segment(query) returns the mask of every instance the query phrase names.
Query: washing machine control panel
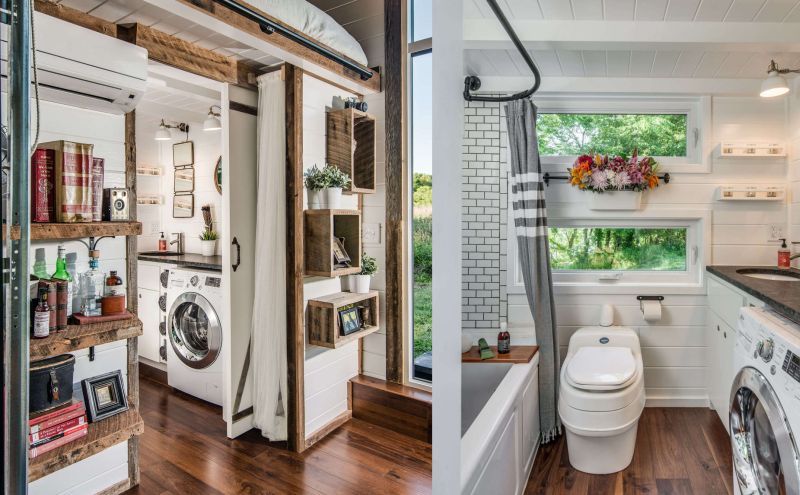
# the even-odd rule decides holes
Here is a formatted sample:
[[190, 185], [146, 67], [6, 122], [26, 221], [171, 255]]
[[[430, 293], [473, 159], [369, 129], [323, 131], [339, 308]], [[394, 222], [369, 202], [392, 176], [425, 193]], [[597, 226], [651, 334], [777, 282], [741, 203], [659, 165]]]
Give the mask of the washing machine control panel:
[[800, 357], [796, 354], [789, 350], [787, 350], [783, 364], [782, 369], [791, 377], [796, 381], [800, 382]]
[[205, 282], [205, 286], [219, 288], [221, 284], [221, 278], [217, 277], [206, 277]]

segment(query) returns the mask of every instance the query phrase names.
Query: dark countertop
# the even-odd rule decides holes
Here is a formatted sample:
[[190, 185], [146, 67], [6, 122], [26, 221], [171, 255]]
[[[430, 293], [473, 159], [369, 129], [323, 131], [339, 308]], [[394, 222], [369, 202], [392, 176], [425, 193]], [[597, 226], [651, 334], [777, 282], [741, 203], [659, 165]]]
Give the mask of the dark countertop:
[[747, 293], [759, 299], [776, 311], [786, 317], [796, 322], [800, 322], [800, 281], [777, 281], [752, 278], [736, 272], [739, 270], [748, 269], [773, 270], [777, 273], [791, 272], [800, 275], [800, 270], [793, 268], [786, 270], [780, 270], [774, 267], [762, 266], [707, 266], [706, 270]]
[[152, 254], [145, 254], [139, 253], [137, 259], [141, 261], [146, 261], [170, 264], [207, 270], [222, 271], [222, 256], [203, 256], [199, 254], [187, 253], [177, 256], [163, 256]]

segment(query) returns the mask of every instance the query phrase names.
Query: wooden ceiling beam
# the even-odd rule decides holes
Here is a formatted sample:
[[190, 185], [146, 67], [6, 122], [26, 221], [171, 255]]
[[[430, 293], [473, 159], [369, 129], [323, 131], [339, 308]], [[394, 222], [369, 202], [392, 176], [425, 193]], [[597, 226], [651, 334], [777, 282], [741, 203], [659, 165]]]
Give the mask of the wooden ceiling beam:
[[117, 38], [147, 49], [149, 59], [198, 75], [214, 80], [245, 87], [255, 87], [255, 77], [263, 72], [249, 64], [207, 49], [139, 23], [118, 25], [69, 7], [58, 4], [50, 0], [35, 0], [35, 10], [39, 12], [79, 26]]

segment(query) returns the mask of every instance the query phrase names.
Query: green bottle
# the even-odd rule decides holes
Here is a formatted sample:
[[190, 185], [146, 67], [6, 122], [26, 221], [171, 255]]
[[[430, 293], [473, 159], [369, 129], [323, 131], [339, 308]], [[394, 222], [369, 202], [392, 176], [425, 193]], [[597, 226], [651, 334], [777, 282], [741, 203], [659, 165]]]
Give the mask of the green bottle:
[[72, 300], [74, 293], [74, 279], [66, 269], [65, 249], [63, 245], [58, 245], [58, 255], [56, 263], [56, 271], [51, 278], [55, 280], [63, 280], [68, 282], [67, 307], [67, 317], [73, 315]]
[[47, 272], [47, 267], [45, 259], [45, 248], [37, 248], [35, 252], [35, 261], [33, 267], [33, 273], [38, 279], [42, 280], [46, 280], [49, 278], [49, 274]]

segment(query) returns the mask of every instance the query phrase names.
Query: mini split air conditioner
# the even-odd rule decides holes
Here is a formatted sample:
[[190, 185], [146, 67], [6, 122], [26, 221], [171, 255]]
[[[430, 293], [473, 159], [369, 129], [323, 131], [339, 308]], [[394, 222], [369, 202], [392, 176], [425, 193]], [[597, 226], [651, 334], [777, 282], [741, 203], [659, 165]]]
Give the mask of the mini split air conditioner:
[[[129, 43], [108, 36], [40, 13], [35, 13], [36, 53], [40, 96], [43, 100], [115, 114], [122, 114], [133, 110], [145, 91], [147, 75], [147, 50]], [[2, 29], [2, 46], [2, 91], [7, 92], [8, 78], [8, 29]]]

